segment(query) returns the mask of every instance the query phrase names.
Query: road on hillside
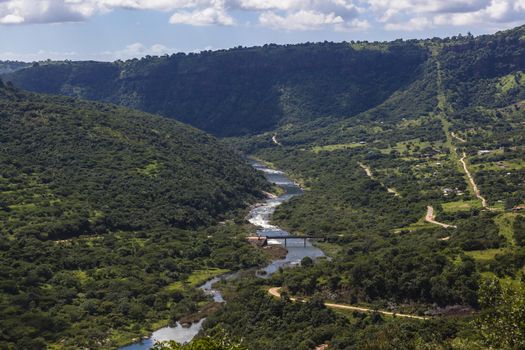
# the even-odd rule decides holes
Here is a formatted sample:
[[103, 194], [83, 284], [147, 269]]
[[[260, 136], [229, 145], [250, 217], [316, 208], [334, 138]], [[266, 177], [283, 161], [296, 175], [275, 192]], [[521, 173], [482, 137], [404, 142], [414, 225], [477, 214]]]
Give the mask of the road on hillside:
[[[357, 163], [360, 165], [360, 166], [365, 172], [368, 177], [373, 180], [377, 181], [374, 177], [370, 168], [364, 164], [360, 162]], [[395, 195], [393, 196], [400, 197], [400, 195], [395, 189], [386, 187], [382, 182], [379, 183], [388, 190], [386, 191]]]
[[274, 134], [272, 137], [272, 142], [277, 145], [279, 146], [283, 146], [282, 145], [277, 139], [277, 134]]
[[453, 132], [451, 132], [451, 136], [459, 141], [463, 143], [464, 143], [468, 142], [464, 139], [460, 137]]
[[463, 151], [461, 160], [460, 161], [471, 185], [474, 191], [476, 197], [481, 200], [482, 206], [484, 208], [488, 208], [487, 200], [482, 196], [481, 197], [480, 191], [474, 179], [469, 170], [465, 161], [466, 157], [466, 153], [464, 152]]
[[435, 220], [434, 209], [432, 206], [427, 206], [427, 213], [425, 217], [425, 221], [429, 222], [429, 223], [441, 226], [445, 228], [457, 228], [457, 226], [453, 225], [451, 225], [439, 222]]
[[[399, 317], [415, 319], [422, 320], [426, 320], [430, 318], [428, 317], [420, 316], [408, 314], [396, 313], [388, 311], [381, 310], [377, 310], [370, 308], [361, 307], [343, 304], [328, 303], [325, 301], [324, 305], [330, 308], [348, 310], [362, 312], [376, 312], [380, 314]], [[280, 287], [273, 287], [268, 289], [268, 293], [273, 296], [277, 298], [281, 298]], [[289, 298], [293, 301], [298, 301], [297, 298]], [[300, 301], [305, 302], [304, 299]]]

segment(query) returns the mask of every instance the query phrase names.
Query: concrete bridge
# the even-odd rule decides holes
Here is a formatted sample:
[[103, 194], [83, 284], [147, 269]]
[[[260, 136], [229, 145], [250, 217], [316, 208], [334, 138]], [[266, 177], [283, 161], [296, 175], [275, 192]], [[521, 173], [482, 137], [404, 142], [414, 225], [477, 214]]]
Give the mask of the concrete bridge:
[[280, 240], [284, 240], [284, 245], [287, 246], [287, 241], [290, 240], [303, 240], [303, 243], [306, 248], [306, 243], [308, 239], [320, 240], [321, 241], [326, 241], [326, 237], [322, 236], [276, 236], [269, 235], [267, 236], [261, 236], [266, 238], [267, 240], [271, 239]]

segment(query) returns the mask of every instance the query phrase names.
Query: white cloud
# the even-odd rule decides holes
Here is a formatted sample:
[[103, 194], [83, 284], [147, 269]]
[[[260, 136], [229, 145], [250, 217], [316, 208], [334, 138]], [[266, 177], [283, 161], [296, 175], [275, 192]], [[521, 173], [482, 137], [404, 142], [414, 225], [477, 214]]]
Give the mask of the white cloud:
[[5, 0], [0, 2], [0, 13], [1, 23], [6, 24], [37, 23], [42, 23], [65, 22], [85, 20], [91, 14], [90, 10], [91, 6], [87, 6], [79, 1], [71, 0], [65, 0], [61, 1], [55, 0], [43, 0], [39, 1], [25, 0]]
[[25, 18], [15, 14], [9, 14], [1, 18], [0, 19], [0, 24], [19, 24], [24, 22]]
[[40, 51], [25, 53], [17, 53], [9, 51], [5, 52], [0, 52], [0, 60], [8, 60], [28, 62], [41, 61], [49, 59], [54, 60], [63, 60], [68, 59], [73, 60], [77, 60], [81, 57], [75, 52], [61, 52], [42, 50], [38, 50]]
[[442, 26], [470, 26], [474, 25], [493, 26], [502, 26], [523, 23], [525, 19], [525, 0], [340, 0], [0, 0], [0, 25], [15, 25], [33, 23], [53, 23], [77, 21], [84, 21], [97, 14], [103, 14], [119, 9], [159, 11], [166, 13], [170, 23], [200, 26], [209, 25], [233, 25], [247, 22], [243, 19], [243, 13], [258, 16], [260, 25], [275, 29], [296, 30], [326, 29], [341, 30], [367, 29], [373, 26], [380, 26], [387, 30], [410, 31]]
[[232, 25], [235, 23], [234, 19], [227, 13], [224, 0], [211, 1], [211, 6], [203, 9], [198, 9], [191, 11], [185, 11], [175, 12], [171, 17], [169, 21], [173, 24], [185, 24], [197, 26], [216, 25], [223, 25], [227, 26]]
[[[156, 56], [160, 56], [165, 54], [169, 54], [180, 51], [161, 44], [155, 44], [148, 47], [140, 43], [133, 43], [120, 50], [99, 52], [90, 54], [80, 54], [76, 52], [53, 51], [41, 50], [34, 52], [24, 53], [4, 52], [0, 52], [0, 60], [12, 60], [28, 62], [48, 60], [46, 59], [55, 60], [86, 60], [109, 61], [114, 61], [120, 59], [124, 60], [143, 57], [149, 55]], [[201, 50], [195, 50], [196, 53]]]
[[137, 42], [126, 46], [123, 50], [110, 51], [106, 51], [101, 53], [95, 54], [96, 58], [93, 59], [108, 61], [113, 61], [119, 59], [124, 60], [137, 57], [143, 57], [148, 55], [157, 56], [168, 54], [178, 51], [175, 49], [169, 48], [161, 44], [155, 44], [149, 47]]
[[371, 25], [368, 20], [361, 20], [356, 18], [349, 21], [347, 21], [341, 24], [337, 24], [334, 30], [343, 32], [354, 31], [365, 30], [370, 29]]
[[326, 14], [314, 11], [309, 11], [302, 10], [285, 16], [281, 16], [271, 11], [265, 12], [260, 15], [259, 20], [261, 24], [273, 28], [277, 28], [291, 30], [305, 30], [316, 29], [323, 26], [330, 25], [343, 24], [344, 22], [343, 18], [333, 13]]
[[477, 25], [492, 26], [505, 23], [513, 25], [517, 23], [525, 21], [525, 0], [449, 0], [445, 1], [425, 0], [368, 0], [371, 10], [379, 22], [382, 22], [386, 30], [400, 30], [405, 31], [422, 30], [433, 27], [442, 26], [472, 26]]
[[425, 29], [433, 26], [432, 21], [425, 17], [415, 17], [405, 22], [394, 22], [385, 24], [385, 29], [395, 31], [417, 31]]

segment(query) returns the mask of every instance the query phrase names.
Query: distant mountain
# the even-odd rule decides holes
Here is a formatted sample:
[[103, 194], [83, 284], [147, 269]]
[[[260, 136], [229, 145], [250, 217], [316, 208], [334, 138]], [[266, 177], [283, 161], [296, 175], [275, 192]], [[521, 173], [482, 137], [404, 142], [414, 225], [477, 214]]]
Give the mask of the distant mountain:
[[119, 107], [67, 98], [28, 93], [2, 84], [0, 93], [0, 232], [15, 236], [35, 236], [41, 239], [63, 239], [79, 235], [121, 230], [140, 230], [161, 227], [194, 228], [208, 225], [223, 218], [230, 211], [246, 207], [246, 203], [258, 197], [266, 182], [238, 156], [207, 134], [175, 121]]
[[[386, 42], [312, 43], [296, 45], [267, 45], [259, 47], [203, 52], [199, 54], [179, 54], [110, 63], [94, 62], [59, 62], [34, 66], [6, 75], [5, 79], [27, 90], [110, 102], [174, 118], [220, 136], [237, 136], [260, 133], [291, 123], [311, 122], [328, 117], [342, 119], [350, 117], [382, 105], [391, 97], [407, 96], [405, 91], [410, 88], [420, 96], [422, 88], [435, 95], [437, 90], [429, 85], [428, 72], [435, 69], [436, 48], [441, 47], [438, 60], [443, 62], [445, 86], [463, 106], [470, 102], [464, 99], [487, 99], [496, 92], [494, 86], [487, 89], [491, 79], [523, 69], [524, 26], [512, 30], [478, 37], [460, 36], [453, 38]], [[505, 96], [512, 85], [506, 84]], [[394, 103], [410, 103], [402, 99]], [[452, 92], [458, 86], [462, 91]], [[458, 82], [456, 87], [449, 86]]]
[[21, 69], [26, 68], [31, 66], [31, 63], [22, 62], [16, 61], [0, 61], [0, 74], [5, 74], [14, 72]]
[[267, 44], [263, 47], [241, 48], [196, 54], [180, 54], [110, 63], [90, 62], [67, 62], [48, 65], [36, 65], [5, 77], [18, 86], [32, 91], [72, 96], [115, 103], [174, 118], [220, 136], [228, 136], [259, 133], [289, 122], [314, 120], [321, 117], [331, 116], [339, 118], [352, 116], [378, 105], [396, 91], [410, 83], [419, 76], [421, 66], [428, 57], [428, 52], [415, 41], [407, 42], [398, 41], [389, 43], [325, 43], [279, 46]]
[[456, 110], [474, 106], [482, 106], [488, 108], [503, 107], [525, 99], [525, 25], [510, 30], [499, 32], [493, 35], [487, 35], [476, 37], [464, 37], [460, 40], [448, 44], [444, 46], [437, 58], [443, 69], [443, 86], [447, 94], [448, 99]]

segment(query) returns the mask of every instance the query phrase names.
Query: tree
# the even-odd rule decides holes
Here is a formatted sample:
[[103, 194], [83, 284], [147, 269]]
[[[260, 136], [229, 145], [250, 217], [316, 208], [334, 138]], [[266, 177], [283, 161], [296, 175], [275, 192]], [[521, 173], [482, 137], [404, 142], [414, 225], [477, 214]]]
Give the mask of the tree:
[[525, 246], [525, 217], [521, 215], [520, 215], [516, 217], [516, 218], [513, 225], [514, 236], [516, 243], [517, 244], [521, 246]]
[[492, 349], [525, 349], [525, 287], [521, 284], [513, 284], [496, 280], [488, 280], [481, 286], [479, 301], [483, 311], [475, 323], [479, 335], [483, 342]]
[[153, 350], [247, 350], [247, 348], [243, 345], [241, 341], [235, 340], [223, 329], [219, 327], [219, 328], [212, 330], [212, 334], [199, 339], [195, 339], [186, 344], [180, 344], [174, 341], [156, 343], [152, 349]]
[[301, 262], [301, 266], [306, 267], [314, 266], [313, 265], [313, 261], [310, 257], [306, 256], [307, 257], [302, 258]]

